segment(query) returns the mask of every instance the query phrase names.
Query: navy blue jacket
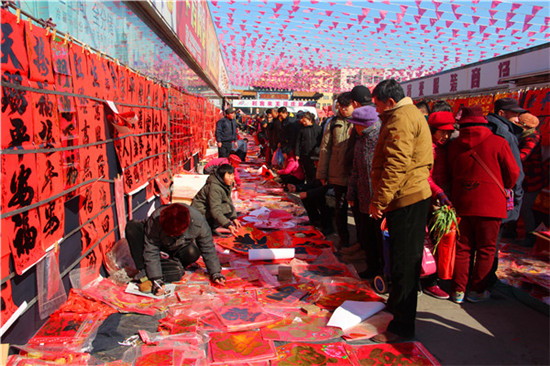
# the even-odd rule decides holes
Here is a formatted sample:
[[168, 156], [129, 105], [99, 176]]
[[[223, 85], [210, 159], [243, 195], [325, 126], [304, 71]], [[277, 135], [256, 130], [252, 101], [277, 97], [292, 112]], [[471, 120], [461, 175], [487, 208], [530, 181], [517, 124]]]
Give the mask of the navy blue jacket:
[[237, 140], [237, 125], [236, 120], [229, 120], [228, 118], [224, 117], [217, 122], [216, 126], [215, 137], [217, 142], [231, 142]]
[[519, 137], [523, 131], [523, 129], [505, 118], [491, 112], [487, 117], [489, 127], [494, 134], [504, 138], [508, 143], [510, 147], [520, 171], [519, 176], [513, 188], [514, 196], [514, 209], [507, 212], [507, 218], [503, 219], [503, 223], [515, 221], [519, 219], [521, 205], [522, 203], [524, 191], [522, 186], [524, 178], [524, 174], [519, 149]]

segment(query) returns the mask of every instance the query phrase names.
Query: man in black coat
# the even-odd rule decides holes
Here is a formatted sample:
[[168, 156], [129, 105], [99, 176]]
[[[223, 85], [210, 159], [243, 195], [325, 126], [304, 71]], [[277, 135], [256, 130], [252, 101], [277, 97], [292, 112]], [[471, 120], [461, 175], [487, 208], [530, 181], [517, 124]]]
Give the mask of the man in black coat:
[[231, 151], [232, 147], [236, 148], [237, 132], [237, 123], [235, 119], [236, 113], [233, 108], [229, 108], [225, 110], [225, 117], [219, 120], [216, 125], [215, 136], [217, 142], [218, 150], [218, 157], [228, 157]]

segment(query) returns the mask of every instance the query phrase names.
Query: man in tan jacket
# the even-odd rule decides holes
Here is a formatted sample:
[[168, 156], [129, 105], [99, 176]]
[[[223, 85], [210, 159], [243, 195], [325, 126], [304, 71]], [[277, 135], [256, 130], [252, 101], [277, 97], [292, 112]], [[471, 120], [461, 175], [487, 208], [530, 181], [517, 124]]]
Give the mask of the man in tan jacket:
[[376, 342], [398, 342], [414, 337], [418, 284], [420, 274], [426, 223], [429, 209], [431, 193], [428, 181], [429, 173], [433, 163], [433, 156], [430, 130], [424, 117], [414, 105], [411, 98], [405, 96], [402, 88], [397, 81], [391, 79], [382, 81], [372, 92], [382, 124], [377, 145], [375, 149], [371, 174], [373, 194], [370, 210], [370, 216], [380, 219], [385, 212], [389, 234], [391, 290], [387, 305], [394, 317], [386, 332], [375, 336], [372, 340]]

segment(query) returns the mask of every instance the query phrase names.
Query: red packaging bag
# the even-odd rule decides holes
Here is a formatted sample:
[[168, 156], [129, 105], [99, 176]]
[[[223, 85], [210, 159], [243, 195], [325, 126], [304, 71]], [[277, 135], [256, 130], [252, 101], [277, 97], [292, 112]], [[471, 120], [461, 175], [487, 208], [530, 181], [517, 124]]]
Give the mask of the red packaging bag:
[[453, 223], [449, 232], [443, 235], [437, 247], [437, 270], [439, 278], [443, 280], [448, 280], [452, 279], [454, 269], [456, 249], [456, 236], [457, 232], [455, 224]]

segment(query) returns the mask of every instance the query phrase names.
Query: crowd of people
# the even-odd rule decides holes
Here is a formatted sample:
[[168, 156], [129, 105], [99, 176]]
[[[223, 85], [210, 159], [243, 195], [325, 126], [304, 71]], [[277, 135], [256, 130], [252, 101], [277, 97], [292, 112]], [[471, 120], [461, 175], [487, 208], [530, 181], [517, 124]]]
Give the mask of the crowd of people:
[[[335, 115], [320, 121], [311, 112], [300, 112], [293, 116], [285, 108], [267, 109], [263, 115], [249, 119], [254, 122], [243, 127], [253, 134], [261, 147], [260, 154], [286, 191], [299, 193], [310, 222], [327, 236], [335, 233], [338, 238], [338, 255], [342, 258], [365, 258], [366, 269], [359, 277], [371, 281], [388, 265], [391, 285], [387, 307], [394, 317], [387, 330], [372, 340], [379, 342], [393, 342], [413, 338], [414, 332], [419, 283], [424, 292], [439, 299], [449, 299], [457, 303], [489, 300], [491, 287], [495, 284], [498, 261], [498, 243], [503, 235], [513, 235], [521, 212], [527, 236], [521, 245], [532, 246], [534, 242], [531, 232], [544, 217], [537, 217], [531, 208], [536, 196], [548, 181], [548, 156], [544, 159], [538, 118], [520, 107], [516, 99], [502, 98], [494, 102], [494, 112], [485, 116], [480, 106], [463, 107], [456, 115], [446, 101], [414, 104], [396, 80], [381, 81], [371, 92], [366, 86], [358, 86], [335, 97]], [[225, 228], [233, 235], [241, 227], [230, 195], [235, 183], [241, 184], [235, 169], [245, 160], [234, 109], [229, 107], [217, 124], [215, 133], [219, 157], [207, 165], [205, 172], [211, 175], [190, 206], [179, 203], [160, 207], [138, 230], [131, 224], [129, 239], [139, 236], [132, 254], [138, 266], [152, 283], [152, 292], [162, 293], [165, 279], [164, 266], [170, 267], [169, 259], [161, 257], [161, 251], [180, 263], [179, 271], [202, 255], [213, 281], [224, 283], [212, 241], [212, 235], [219, 235], [218, 228]], [[453, 208], [460, 219], [458, 228], [460, 235], [456, 243], [456, 260], [449, 293], [440, 288], [436, 274], [420, 279], [426, 233], [431, 212], [442, 205]], [[354, 216], [357, 242], [351, 243], [348, 222], [349, 208]], [[388, 241], [384, 243], [381, 228], [383, 218], [389, 235]], [[388, 246], [389, 257], [382, 256], [384, 244]]]

